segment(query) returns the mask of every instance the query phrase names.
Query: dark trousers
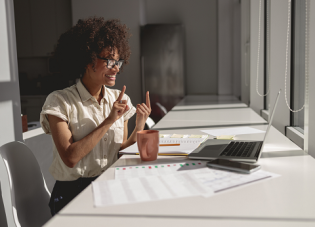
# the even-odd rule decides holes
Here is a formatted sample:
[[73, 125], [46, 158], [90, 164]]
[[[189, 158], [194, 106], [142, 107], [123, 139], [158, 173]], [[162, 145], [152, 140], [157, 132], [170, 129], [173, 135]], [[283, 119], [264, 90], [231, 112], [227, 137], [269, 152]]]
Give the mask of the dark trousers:
[[53, 216], [57, 213], [65, 206], [74, 198], [96, 179], [98, 177], [93, 177], [91, 178], [80, 178], [74, 181], [59, 181], [57, 180], [54, 186], [51, 196], [49, 204], [52, 216]]

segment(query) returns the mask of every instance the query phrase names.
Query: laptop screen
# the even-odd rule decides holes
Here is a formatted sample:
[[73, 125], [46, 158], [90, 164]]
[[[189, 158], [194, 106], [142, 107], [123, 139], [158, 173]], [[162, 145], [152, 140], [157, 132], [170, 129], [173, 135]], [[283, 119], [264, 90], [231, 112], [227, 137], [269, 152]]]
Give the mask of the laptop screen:
[[281, 89], [280, 89], [276, 98], [272, 111], [270, 117], [271, 115], [269, 122], [266, 132], [264, 137], [263, 142], [261, 149], [261, 151], [259, 155], [258, 159], [258, 161], [260, 157], [263, 150], [267, 135], [268, 135], [270, 128], [272, 124], [273, 118], [275, 113], [275, 109], [276, 109], [279, 98], [281, 91]]

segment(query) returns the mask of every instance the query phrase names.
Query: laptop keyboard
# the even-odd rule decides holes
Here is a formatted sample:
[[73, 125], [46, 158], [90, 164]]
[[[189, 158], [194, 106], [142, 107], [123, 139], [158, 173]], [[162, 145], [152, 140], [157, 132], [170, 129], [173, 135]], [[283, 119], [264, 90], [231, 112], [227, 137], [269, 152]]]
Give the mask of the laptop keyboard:
[[220, 156], [224, 156], [249, 157], [251, 154], [256, 144], [256, 142], [231, 142], [220, 155]]

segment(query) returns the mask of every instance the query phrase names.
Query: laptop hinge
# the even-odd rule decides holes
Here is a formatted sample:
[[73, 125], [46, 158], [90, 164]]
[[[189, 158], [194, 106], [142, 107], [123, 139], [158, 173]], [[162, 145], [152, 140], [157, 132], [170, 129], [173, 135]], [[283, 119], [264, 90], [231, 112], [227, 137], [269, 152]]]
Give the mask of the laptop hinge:
[[264, 142], [260, 142], [259, 145], [258, 149], [257, 150], [255, 155], [253, 156], [256, 158], [258, 158], [259, 154], [259, 152], [263, 152], [261, 151], [261, 147], [263, 143]]

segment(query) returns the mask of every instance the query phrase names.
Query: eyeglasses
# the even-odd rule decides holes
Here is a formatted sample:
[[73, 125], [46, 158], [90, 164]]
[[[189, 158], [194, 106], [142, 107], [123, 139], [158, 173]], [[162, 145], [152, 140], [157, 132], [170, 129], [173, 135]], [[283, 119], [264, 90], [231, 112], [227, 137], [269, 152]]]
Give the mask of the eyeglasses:
[[99, 56], [97, 56], [97, 58], [107, 61], [107, 68], [110, 69], [114, 67], [116, 65], [119, 67], [117, 68], [121, 68], [122, 64], [123, 64], [124, 60], [119, 60], [117, 61], [113, 59], [109, 59], [103, 58]]

